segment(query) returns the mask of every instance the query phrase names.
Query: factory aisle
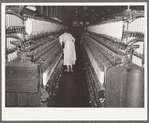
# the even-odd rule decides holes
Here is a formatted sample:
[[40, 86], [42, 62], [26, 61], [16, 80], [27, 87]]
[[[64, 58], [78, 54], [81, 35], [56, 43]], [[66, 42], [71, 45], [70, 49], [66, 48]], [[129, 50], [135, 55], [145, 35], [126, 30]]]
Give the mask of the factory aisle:
[[56, 101], [55, 107], [91, 107], [90, 103], [89, 102], [89, 95], [87, 87], [85, 72], [82, 56], [80, 46], [80, 39], [81, 35], [75, 31], [75, 33], [72, 33], [72, 34], [76, 40], [75, 44], [76, 48], [76, 53], [77, 59], [76, 63], [74, 67], [74, 73], [70, 73], [64, 72], [60, 81], [59, 90]]

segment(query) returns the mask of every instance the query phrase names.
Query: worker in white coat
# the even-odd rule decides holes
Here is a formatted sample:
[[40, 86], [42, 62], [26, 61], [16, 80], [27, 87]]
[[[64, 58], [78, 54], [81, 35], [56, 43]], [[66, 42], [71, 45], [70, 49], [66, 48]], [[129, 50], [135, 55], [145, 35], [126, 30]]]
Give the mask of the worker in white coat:
[[68, 66], [67, 67], [67, 71], [66, 69], [65, 72], [73, 72], [73, 65], [75, 65], [76, 59], [75, 43], [75, 38], [68, 32], [63, 33], [59, 38], [59, 41], [62, 46], [64, 42], [64, 47], [63, 51], [64, 55], [64, 65]]

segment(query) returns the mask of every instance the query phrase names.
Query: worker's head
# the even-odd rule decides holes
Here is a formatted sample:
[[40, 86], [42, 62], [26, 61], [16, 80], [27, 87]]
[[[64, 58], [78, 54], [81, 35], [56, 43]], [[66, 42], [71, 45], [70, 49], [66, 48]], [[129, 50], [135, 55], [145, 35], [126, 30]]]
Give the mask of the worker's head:
[[64, 33], [70, 33], [72, 32], [68, 29], [64, 31], [66, 32]]

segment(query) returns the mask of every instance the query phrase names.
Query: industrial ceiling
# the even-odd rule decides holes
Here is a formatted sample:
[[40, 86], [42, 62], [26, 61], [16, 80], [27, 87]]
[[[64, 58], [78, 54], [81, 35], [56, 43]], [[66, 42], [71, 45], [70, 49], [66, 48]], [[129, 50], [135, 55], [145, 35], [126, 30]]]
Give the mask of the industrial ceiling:
[[[22, 16], [25, 12], [25, 14], [30, 14], [30, 15], [39, 17], [47, 19], [49, 18], [53, 18], [53, 17], [57, 18], [62, 22], [69, 25], [73, 23], [74, 21], [78, 22], [82, 22], [84, 23], [88, 22], [91, 24], [97, 23], [102, 21], [105, 19], [113, 18], [112, 14], [113, 15], [116, 14], [128, 9], [128, 6], [130, 10], [144, 11], [144, 9], [145, 9], [143, 5], [138, 6], [134, 5], [129, 6], [123, 5], [103, 6], [41, 6], [37, 5], [39, 6], [34, 6], [36, 7], [36, 11], [27, 10], [29, 9], [25, 8], [28, 6], [23, 6], [23, 8], [21, 12]], [[6, 7], [12, 10], [13, 8], [13, 11], [17, 12], [19, 11], [18, 8], [20, 7], [16, 6], [8, 6]]]
[[[69, 23], [72, 23], [74, 21], [78, 21], [78, 22], [82, 21], [83, 22], [87, 22], [87, 21], [91, 23], [94, 23], [99, 22], [106, 18], [110, 18], [110, 16], [111, 16], [118, 13], [124, 11], [122, 10], [127, 10], [128, 6], [66, 6], [61, 8], [64, 9], [64, 12], [67, 13], [66, 16], [65, 21]], [[131, 6], [130, 9], [133, 10], [144, 10], [144, 7], [142, 6]]]

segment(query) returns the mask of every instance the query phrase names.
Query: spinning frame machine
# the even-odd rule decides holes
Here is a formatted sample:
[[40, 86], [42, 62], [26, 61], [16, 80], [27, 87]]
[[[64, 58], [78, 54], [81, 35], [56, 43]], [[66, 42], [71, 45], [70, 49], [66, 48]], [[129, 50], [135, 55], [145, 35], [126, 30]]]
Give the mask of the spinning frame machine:
[[144, 107], [144, 41], [145, 25], [144, 12], [142, 11], [128, 10], [118, 14], [118, 16], [113, 19], [106, 20], [100, 23], [93, 25], [89, 25], [84, 28], [85, 30], [82, 36], [81, 45], [82, 43], [82, 49], [86, 71], [87, 80], [88, 88], [90, 96], [90, 100], [92, 107]]
[[62, 57], [62, 47], [60, 46], [58, 37], [62, 34], [66, 27], [62, 23], [54, 21], [48, 20], [42, 18], [29, 15], [20, 16], [19, 14], [12, 11], [7, 11], [6, 14], [6, 106], [11, 107], [11, 106], [22, 107], [38, 107], [45, 107], [54, 105], [55, 98], [58, 91], [58, 83], [61, 76], [62, 71], [63, 67], [62, 62], [63, 62]]
[[[92, 107], [143, 107], [144, 105], [144, 31], [144, 12], [140, 11], [127, 11], [129, 17], [121, 16], [117, 16], [117, 19], [109, 20], [93, 25], [88, 25], [82, 34], [81, 45], [82, 43], [82, 51], [85, 65], [88, 88]], [[66, 27], [58, 23], [53, 22], [30, 16], [26, 16], [26, 19], [19, 15], [13, 12], [7, 11], [6, 16], [6, 106], [42, 106], [40, 107], [54, 106], [55, 98], [58, 91], [58, 84], [62, 71], [62, 48], [58, 42], [58, 36], [63, 33]]]

